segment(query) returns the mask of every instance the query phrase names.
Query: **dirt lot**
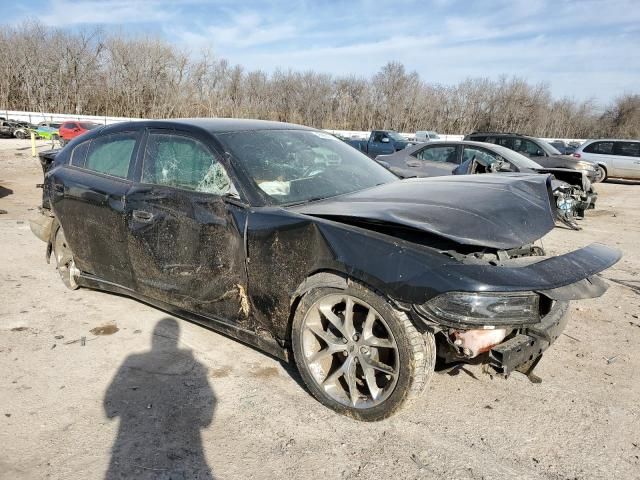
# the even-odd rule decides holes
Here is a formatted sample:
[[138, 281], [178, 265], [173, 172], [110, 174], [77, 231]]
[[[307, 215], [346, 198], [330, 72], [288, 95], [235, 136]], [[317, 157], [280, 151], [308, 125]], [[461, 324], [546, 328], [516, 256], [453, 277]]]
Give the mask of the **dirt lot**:
[[217, 478], [553, 478], [636, 478], [640, 477], [640, 356], [635, 348], [640, 340], [640, 184], [628, 182], [601, 184], [598, 209], [590, 212], [580, 232], [557, 228], [543, 240], [547, 251], [558, 253], [599, 241], [622, 248], [625, 259], [604, 274], [612, 286], [603, 298], [573, 303], [566, 332], [545, 355], [536, 372], [544, 381], [535, 385], [518, 373], [507, 380], [492, 379], [473, 366], [436, 375], [422, 401], [381, 423], [363, 424], [338, 415], [320, 405], [299, 384], [296, 376], [275, 360], [237, 342], [127, 298], [88, 290], [66, 291], [53, 266], [44, 263], [45, 245], [33, 236], [27, 225], [42, 192], [34, 186], [42, 181], [38, 163], [30, 157], [27, 141], [0, 140], [0, 208], [8, 212], [0, 217], [0, 479], [104, 478], [111, 463], [119, 462], [119, 451], [135, 452], [136, 462], [124, 466], [132, 478], [208, 478], [208, 469]]

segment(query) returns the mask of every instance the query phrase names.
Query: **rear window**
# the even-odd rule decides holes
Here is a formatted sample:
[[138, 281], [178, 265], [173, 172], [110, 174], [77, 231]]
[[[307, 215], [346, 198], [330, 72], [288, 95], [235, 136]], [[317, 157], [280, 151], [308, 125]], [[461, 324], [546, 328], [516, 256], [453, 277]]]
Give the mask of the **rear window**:
[[85, 168], [98, 172], [122, 178], [126, 178], [128, 175], [129, 166], [136, 142], [137, 134], [133, 132], [129, 132], [110, 135], [95, 139], [91, 142], [85, 164]]
[[70, 129], [76, 128], [75, 127], [75, 123], [71, 122], [67, 122], [63, 124], [61, 128]]
[[613, 154], [613, 142], [595, 142], [585, 147], [583, 151], [586, 153], [609, 154]]

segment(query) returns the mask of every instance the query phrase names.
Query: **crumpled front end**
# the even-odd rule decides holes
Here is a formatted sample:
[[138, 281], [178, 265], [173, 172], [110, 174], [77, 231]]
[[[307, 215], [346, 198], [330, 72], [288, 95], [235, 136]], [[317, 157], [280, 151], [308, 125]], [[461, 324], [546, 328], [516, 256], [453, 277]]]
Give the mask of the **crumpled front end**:
[[[480, 276], [484, 271], [486, 280], [497, 282], [501, 277], [504, 291], [497, 291], [498, 285], [483, 285], [475, 291], [460, 291], [443, 293], [421, 304], [413, 305], [412, 312], [418, 323], [438, 333], [440, 338], [439, 355], [448, 363], [458, 361], [484, 361], [497, 373], [507, 375], [517, 370], [529, 374], [544, 352], [558, 337], [566, 326], [569, 301], [573, 300], [598, 297], [606, 292], [608, 285], [596, 274], [616, 262], [620, 257], [619, 252], [600, 245], [594, 245], [557, 257], [536, 259], [535, 255], [499, 260], [489, 260], [484, 266], [482, 260], [476, 257], [462, 258], [468, 272]], [[507, 287], [511, 282], [510, 278], [521, 280], [528, 277], [530, 286], [523, 283], [521, 290], [512, 290]], [[493, 268], [493, 279], [486, 275]]]

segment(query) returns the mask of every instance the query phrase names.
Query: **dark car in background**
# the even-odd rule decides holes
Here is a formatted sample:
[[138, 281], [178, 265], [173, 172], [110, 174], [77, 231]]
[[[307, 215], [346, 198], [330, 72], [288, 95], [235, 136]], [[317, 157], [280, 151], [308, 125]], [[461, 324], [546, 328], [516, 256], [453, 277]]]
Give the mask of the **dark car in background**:
[[41, 154], [45, 176], [42, 215], [31, 223], [35, 235], [46, 241], [64, 283], [70, 288], [87, 287], [131, 296], [232, 336], [285, 360], [294, 360], [307, 387], [319, 401], [337, 411], [362, 420], [381, 420], [424, 390], [434, 370], [436, 354], [446, 361], [482, 361], [497, 373], [530, 372], [565, 327], [569, 300], [601, 296], [608, 286], [596, 274], [618, 262], [621, 253], [598, 243], [558, 256], [547, 255], [538, 240], [554, 227], [554, 210], [548, 175], [479, 175], [401, 180], [371, 159], [325, 132], [292, 124], [234, 119], [192, 119], [121, 123], [92, 130], [60, 150]]
[[567, 143], [562, 140], [556, 140], [548, 143], [558, 150], [561, 154], [566, 155], [570, 155], [575, 152], [576, 148], [580, 145], [573, 143]]
[[564, 168], [583, 171], [588, 175], [590, 182], [600, 182], [602, 179], [597, 168], [595, 162], [577, 159], [568, 155], [564, 155], [549, 143], [541, 139], [514, 133], [505, 133], [475, 132], [465, 136], [463, 140], [467, 140], [497, 144], [513, 150], [534, 160], [545, 168]]
[[23, 139], [29, 136], [31, 131], [35, 127], [27, 122], [18, 121], [12, 120], [6, 120], [2, 119], [0, 122], [0, 136], [7, 137], [12, 137], [20, 139]]
[[556, 199], [558, 219], [573, 229], [579, 229], [574, 217], [583, 217], [586, 209], [594, 208], [597, 196], [586, 174], [576, 170], [543, 167], [531, 159], [505, 147], [493, 144], [469, 141], [445, 141], [416, 145], [390, 155], [379, 156], [375, 159], [402, 178], [416, 177], [430, 177], [446, 175], [461, 175], [483, 173], [516, 172], [521, 173], [552, 174], [556, 180], [553, 184], [553, 192]]
[[355, 148], [366, 154], [372, 159], [379, 155], [389, 154], [402, 149], [413, 144], [397, 132], [392, 130], [375, 130], [371, 132], [368, 140], [347, 140], [346, 142]]
[[61, 144], [64, 145], [73, 139], [91, 130], [101, 126], [100, 124], [94, 122], [82, 121], [65, 121], [59, 128], [59, 135]]

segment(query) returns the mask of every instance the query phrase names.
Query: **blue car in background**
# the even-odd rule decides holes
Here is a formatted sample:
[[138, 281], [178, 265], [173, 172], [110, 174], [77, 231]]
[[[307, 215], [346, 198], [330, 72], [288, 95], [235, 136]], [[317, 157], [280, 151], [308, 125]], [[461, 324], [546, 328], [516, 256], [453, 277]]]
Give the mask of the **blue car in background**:
[[398, 133], [392, 130], [373, 130], [368, 140], [347, 140], [348, 144], [366, 154], [372, 159], [379, 155], [388, 155], [412, 145], [409, 141]]

